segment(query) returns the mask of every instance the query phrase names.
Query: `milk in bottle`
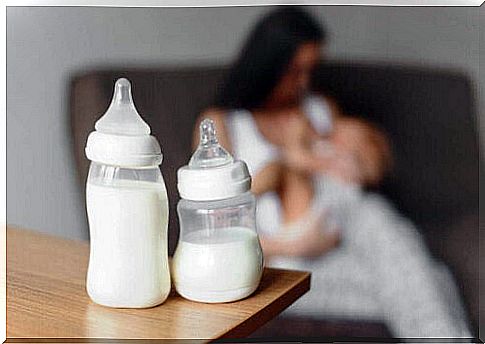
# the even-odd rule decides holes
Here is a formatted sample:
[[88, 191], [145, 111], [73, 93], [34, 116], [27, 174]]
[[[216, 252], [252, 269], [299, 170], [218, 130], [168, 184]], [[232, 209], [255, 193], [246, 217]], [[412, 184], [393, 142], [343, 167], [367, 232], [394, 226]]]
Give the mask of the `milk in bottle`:
[[150, 128], [139, 115], [133, 103], [129, 80], [120, 78], [115, 85], [113, 100], [106, 113], [95, 123], [96, 130], [89, 135], [86, 148], [86, 155], [92, 161], [86, 187], [86, 199], [90, 233], [90, 254], [87, 278], [87, 291], [91, 299], [98, 304], [113, 307], [140, 308], [154, 306], [163, 302], [168, 296], [170, 289], [170, 278], [168, 266], [167, 238], [168, 208], [167, 195], [164, 182], [159, 168], [162, 158], [160, 147], [156, 139], [150, 135]]
[[255, 225], [255, 196], [250, 192], [251, 180], [246, 164], [242, 161], [236, 160], [217, 142], [214, 124], [209, 118], [200, 123], [200, 144], [187, 166], [178, 169], [178, 187], [181, 198], [177, 208], [180, 222], [180, 237], [173, 259], [172, 269], [175, 288], [182, 296], [191, 300], [210, 303], [235, 301], [251, 295], [258, 287], [263, 272], [263, 256]]

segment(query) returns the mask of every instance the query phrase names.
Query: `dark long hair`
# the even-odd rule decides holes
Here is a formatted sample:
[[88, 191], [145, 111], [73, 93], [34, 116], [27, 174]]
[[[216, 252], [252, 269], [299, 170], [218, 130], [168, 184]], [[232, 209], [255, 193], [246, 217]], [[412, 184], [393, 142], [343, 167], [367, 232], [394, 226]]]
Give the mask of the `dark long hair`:
[[218, 108], [233, 109], [254, 109], [260, 107], [266, 100], [285, 72], [290, 62], [301, 44], [311, 42], [324, 42], [326, 38], [326, 31], [312, 17], [300, 8], [292, 6], [290, 7], [280, 7], [266, 15], [259, 21], [249, 35], [238, 58], [230, 69], [224, 82], [218, 90], [218, 94], [213, 106]]

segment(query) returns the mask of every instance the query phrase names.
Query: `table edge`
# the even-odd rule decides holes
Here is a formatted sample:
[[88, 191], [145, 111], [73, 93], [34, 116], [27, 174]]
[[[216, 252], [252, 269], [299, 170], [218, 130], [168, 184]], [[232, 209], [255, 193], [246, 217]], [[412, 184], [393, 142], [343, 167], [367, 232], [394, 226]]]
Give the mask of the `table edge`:
[[[307, 271], [302, 271], [298, 270], [297, 272], [304, 273], [300, 281], [295, 284], [286, 294], [286, 298], [279, 298], [266, 306], [245, 320], [228, 331], [218, 336], [211, 341], [214, 341], [225, 339], [243, 338], [246, 337], [273, 319], [297, 300], [303, 295], [310, 290], [311, 280], [311, 273]], [[281, 269], [277, 270], [290, 271], [294, 271], [296, 270]]]

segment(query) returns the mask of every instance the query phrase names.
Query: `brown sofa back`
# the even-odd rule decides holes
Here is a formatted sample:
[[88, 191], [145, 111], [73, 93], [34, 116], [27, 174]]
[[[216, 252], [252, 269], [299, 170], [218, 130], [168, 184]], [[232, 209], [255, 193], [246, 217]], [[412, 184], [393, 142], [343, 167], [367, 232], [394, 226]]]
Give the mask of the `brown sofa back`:
[[[467, 78], [459, 73], [403, 67], [337, 63], [322, 65], [314, 76], [314, 90], [332, 94], [349, 114], [357, 114], [378, 124], [389, 133], [393, 147], [395, 162], [394, 170], [381, 189], [401, 210], [423, 227], [431, 223], [444, 223], [478, 209], [478, 177], [479, 155], [477, 133], [475, 129], [474, 104], [470, 84]], [[176, 170], [190, 158], [192, 132], [195, 119], [202, 110], [210, 104], [225, 69], [220, 67], [176, 68], [164, 67], [157, 69], [124, 69], [94, 70], [78, 74], [72, 79], [71, 88], [70, 111], [74, 150], [82, 185], [86, 180], [88, 165], [84, 152], [87, 135], [94, 127], [94, 123], [106, 109], [110, 101], [114, 82], [118, 77], [126, 77], [132, 82], [133, 94], [136, 105], [162, 146], [164, 157], [162, 172], [166, 181], [170, 203], [170, 253], [174, 248], [178, 234], [176, 211], [178, 196], [176, 188]]]
[[153, 134], [159, 141], [164, 155], [161, 167], [167, 188], [169, 199], [170, 252], [173, 252], [178, 234], [178, 221], [176, 215], [176, 206], [178, 199], [178, 195], [176, 187], [176, 172], [179, 167], [187, 163], [191, 150], [193, 125], [196, 118], [202, 109], [208, 105], [214, 94], [215, 87], [223, 72], [220, 68], [188, 69], [168, 69], [133, 69], [121, 71], [113, 70], [102, 70], [83, 73], [74, 77], [71, 83], [71, 90], [70, 107], [74, 154], [80, 178], [81, 186], [85, 183], [89, 166], [89, 162], [85, 156], [84, 149], [88, 134], [94, 129], [94, 123], [106, 111], [111, 99], [115, 80], [120, 77], [126, 77], [131, 81], [134, 101], [139, 112], [150, 126]]

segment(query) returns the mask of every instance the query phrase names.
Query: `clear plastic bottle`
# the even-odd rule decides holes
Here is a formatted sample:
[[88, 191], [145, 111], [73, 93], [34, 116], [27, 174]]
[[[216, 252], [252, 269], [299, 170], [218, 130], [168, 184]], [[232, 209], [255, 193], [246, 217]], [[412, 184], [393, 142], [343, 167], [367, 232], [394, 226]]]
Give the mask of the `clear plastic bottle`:
[[176, 290], [184, 297], [191, 300], [211, 303], [236, 301], [253, 293], [258, 287], [263, 269], [263, 256], [255, 226], [255, 197], [250, 191], [251, 181], [246, 164], [241, 161], [234, 161], [231, 155], [218, 143], [213, 122], [207, 118], [200, 125], [200, 144], [188, 165], [178, 170], [178, 188], [182, 198], [177, 207], [180, 223], [180, 237], [173, 259], [172, 274]]
[[96, 122], [96, 130], [90, 134], [86, 148], [86, 156], [92, 161], [86, 186], [86, 197], [90, 236], [90, 254], [86, 286], [88, 294], [94, 302], [110, 307], [141, 308], [158, 305], [166, 299], [170, 290], [170, 278], [168, 264], [167, 227], [168, 223], [168, 202], [166, 188], [159, 168], [162, 158], [160, 147], [156, 139], [150, 135], [150, 128], [141, 118], [134, 107], [129, 80], [120, 79], [116, 82], [112, 103], [103, 117]]

